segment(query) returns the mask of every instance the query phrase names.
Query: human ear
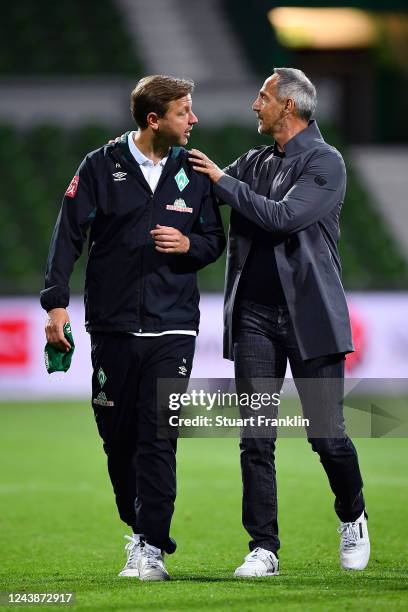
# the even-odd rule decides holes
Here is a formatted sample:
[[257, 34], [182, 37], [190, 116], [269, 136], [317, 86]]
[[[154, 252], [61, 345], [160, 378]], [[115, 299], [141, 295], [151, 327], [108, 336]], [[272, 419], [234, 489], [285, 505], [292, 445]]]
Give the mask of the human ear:
[[150, 127], [154, 130], [157, 130], [159, 126], [158, 125], [158, 119], [159, 119], [157, 114], [153, 112], [149, 112], [151, 113], [148, 113], [147, 118], [146, 117], [148, 127]]

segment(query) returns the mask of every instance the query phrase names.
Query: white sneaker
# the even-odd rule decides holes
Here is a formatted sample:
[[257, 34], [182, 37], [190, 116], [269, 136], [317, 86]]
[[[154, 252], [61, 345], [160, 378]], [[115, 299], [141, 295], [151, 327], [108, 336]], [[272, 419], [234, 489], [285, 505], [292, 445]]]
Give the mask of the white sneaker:
[[263, 548], [257, 547], [245, 557], [244, 563], [235, 570], [234, 576], [238, 578], [245, 578], [269, 576], [274, 576], [279, 575], [279, 562], [274, 553]]
[[125, 545], [125, 550], [127, 554], [127, 561], [122, 571], [117, 576], [124, 577], [139, 577], [139, 572], [138, 565], [140, 554], [140, 535], [134, 534], [130, 537], [126, 535], [125, 538], [130, 541]]
[[140, 553], [138, 561], [139, 577], [141, 581], [160, 581], [169, 580], [170, 577], [164, 565], [163, 556], [161, 550], [151, 545], [146, 542], [142, 541], [140, 547]]
[[349, 570], [364, 570], [368, 563], [370, 555], [370, 544], [367, 525], [367, 521], [364, 512], [356, 521], [352, 522], [341, 523], [337, 531], [341, 534], [340, 551], [340, 561], [342, 568]]

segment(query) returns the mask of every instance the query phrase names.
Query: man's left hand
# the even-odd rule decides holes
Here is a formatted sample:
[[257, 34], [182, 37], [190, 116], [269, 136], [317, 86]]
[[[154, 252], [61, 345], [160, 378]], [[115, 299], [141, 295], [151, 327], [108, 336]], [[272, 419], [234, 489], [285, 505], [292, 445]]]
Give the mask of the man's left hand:
[[184, 254], [188, 252], [190, 247], [190, 242], [189, 238], [181, 233], [178, 229], [171, 227], [156, 225], [155, 229], [150, 232], [155, 242], [155, 249], [162, 253]]
[[224, 175], [223, 171], [212, 161], [203, 153], [196, 149], [191, 149], [189, 152], [189, 162], [193, 164], [193, 169], [204, 174], [207, 174], [211, 180], [215, 183]]

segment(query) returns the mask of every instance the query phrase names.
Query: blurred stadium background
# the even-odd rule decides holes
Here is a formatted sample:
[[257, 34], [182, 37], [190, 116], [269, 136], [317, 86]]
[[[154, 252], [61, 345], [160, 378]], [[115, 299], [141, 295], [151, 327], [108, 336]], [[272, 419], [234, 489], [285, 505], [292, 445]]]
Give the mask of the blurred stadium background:
[[[66, 185], [85, 154], [133, 126], [129, 111], [129, 93], [140, 76], [151, 73], [170, 73], [196, 80], [194, 108], [200, 120], [189, 144], [205, 151], [223, 166], [256, 144], [269, 142], [257, 134], [251, 102], [272, 66], [289, 65], [303, 69], [318, 86], [319, 100], [317, 119], [327, 140], [341, 149], [347, 164], [349, 184], [341, 222], [341, 249], [344, 285], [349, 294], [357, 353], [347, 361], [352, 376], [404, 376], [408, 370], [408, 332], [406, 327], [408, 276], [408, 125], [406, 119], [408, 96], [408, 16], [405, 2], [396, 0], [324, 3], [315, 1], [312, 6], [289, 2], [220, 0], [192, 1], [187, 11], [182, 0], [101, 0], [97, 3], [77, 0], [46, 1], [20, 0], [7, 6], [8, 17], [0, 23], [0, 210], [2, 233], [0, 256], [1, 299], [0, 304], [0, 389], [5, 394], [50, 393], [41, 363], [43, 312], [37, 308], [50, 236]], [[231, 365], [221, 360], [221, 293], [223, 288], [224, 258], [200, 273], [203, 320], [194, 376], [230, 375]], [[82, 323], [82, 298], [72, 301], [72, 315], [79, 348], [67, 392], [86, 396], [89, 389], [87, 339]], [[72, 281], [72, 294], [81, 295], [86, 256], [78, 262]]]
[[[29, 403], [34, 399], [48, 398], [63, 409], [63, 425], [74, 444], [85, 417], [62, 402], [68, 398], [81, 400], [88, 418], [77, 450], [79, 461], [88, 462], [88, 443], [93, 453], [98, 443], [84, 439], [84, 431], [91, 433], [89, 340], [83, 328], [82, 293], [85, 257], [78, 263], [70, 286], [74, 297], [70, 309], [77, 348], [72, 367], [65, 380], [50, 385], [43, 361], [45, 315], [38, 302], [51, 233], [65, 189], [86, 152], [102, 146], [107, 140], [133, 128], [129, 108], [129, 93], [141, 75], [164, 73], [195, 79], [194, 109], [200, 121], [189, 142], [224, 166], [254, 145], [269, 142], [257, 134], [255, 118], [249, 107], [262, 83], [275, 65], [300, 67], [317, 84], [319, 103], [316, 117], [326, 140], [341, 150], [348, 169], [348, 191], [341, 218], [343, 277], [352, 315], [356, 353], [348, 359], [348, 374], [355, 377], [406, 378], [408, 370], [408, 120], [408, 14], [405, 0], [326, 2], [218, 0], [59, 0], [19, 0], [7, 3], [6, 16], [0, 20], [0, 217], [2, 233], [0, 244], [0, 389], [3, 433], [15, 458], [6, 457], [3, 497], [9, 545], [25, 517], [24, 507], [35, 512], [44, 492], [54, 490], [60, 475], [48, 473], [51, 484], [29, 486], [58, 449], [51, 433], [56, 422], [42, 403]], [[202, 323], [194, 372], [195, 377], [230, 376], [233, 367], [221, 358], [222, 297], [225, 258], [200, 273]], [[238, 454], [231, 463], [219, 445], [215, 459], [226, 471], [217, 470], [219, 495], [229, 491], [227, 474], [233, 474], [234, 520], [239, 531], [239, 497]], [[393, 475], [388, 492], [396, 506], [406, 500], [406, 441], [400, 439], [393, 462]], [[366, 459], [368, 478], [373, 474], [384, 483], [388, 481], [387, 462], [379, 464]], [[110, 514], [104, 524], [109, 531], [115, 513], [105, 473], [99, 486], [107, 493], [103, 501]], [[368, 457], [374, 457], [377, 449], [390, 457], [391, 446], [365, 447]], [[253, 609], [230, 593], [230, 609]], [[297, 471], [287, 450], [287, 478], [296, 479]], [[26, 470], [25, 445], [39, 471]], [[320, 505], [320, 489], [309, 492], [315, 507]], [[322, 495], [327, 497], [327, 517], [331, 517], [328, 494], [322, 475]], [[92, 481], [96, 474], [89, 470], [78, 479]], [[34, 536], [43, 553], [46, 565], [47, 545]], [[181, 516], [187, 525], [190, 517], [182, 504]], [[35, 521], [35, 529], [42, 530], [41, 516]], [[240, 532], [240, 556], [246, 537]], [[70, 473], [73, 488], [76, 481], [76, 469]], [[104, 461], [101, 450], [97, 460], [98, 469]], [[348, 591], [335, 584], [342, 598]], [[393, 518], [403, 529], [402, 515]], [[68, 520], [84, 516], [77, 510]], [[22, 433], [26, 422], [33, 433]], [[200, 452], [188, 445], [196, 459]], [[96, 541], [96, 530], [86, 524]], [[73, 467], [63, 464], [60, 469], [65, 472]], [[16, 490], [14, 480], [24, 484]], [[56, 529], [64, 527], [61, 517]], [[18, 496], [8, 503], [9, 494]], [[287, 506], [300, 501], [294, 497]]]
[[[6, 395], [61, 393], [61, 387], [48, 387], [41, 361], [43, 314], [36, 299], [41, 288], [50, 236], [65, 187], [85, 154], [133, 126], [128, 108], [130, 91], [139, 77], [153, 73], [170, 73], [196, 80], [194, 108], [200, 120], [190, 144], [205, 151], [223, 166], [256, 144], [268, 142], [258, 134], [250, 105], [265, 76], [277, 65], [301, 67], [317, 85], [319, 96], [317, 119], [327, 140], [340, 148], [348, 167], [348, 189], [341, 222], [341, 249], [344, 285], [349, 294], [357, 353], [347, 361], [352, 376], [405, 376], [408, 369], [408, 332], [406, 327], [408, 276], [408, 125], [405, 117], [408, 104], [408, 15], [405, 1], [377, 1], [314, 3], [258, 1], [206, 0], [205, 4], [190, 1], [188, 11], [181, 0], [103, 0], [96, 3], [77, 0], [46, 1], [20, 0], [7, 5], [7, 18], [0, 23], [0, 163], [1, 175], [0, 210], [2, 238], [0, 242], [0, 390]], [[224, 257], [201, 273], [202, 321], [194, 376], [230, 375], [231, 365], [221, 360], [221, 297], [224, 273]], [[67, 392], [86, 396], [89, 388], [88, 340], [82, 326], [82, 298], [72, 300], [72, 318], [79, 348]], [[80, 259], [72, 280], [72, 295], [81, 295], [86, 257]]]

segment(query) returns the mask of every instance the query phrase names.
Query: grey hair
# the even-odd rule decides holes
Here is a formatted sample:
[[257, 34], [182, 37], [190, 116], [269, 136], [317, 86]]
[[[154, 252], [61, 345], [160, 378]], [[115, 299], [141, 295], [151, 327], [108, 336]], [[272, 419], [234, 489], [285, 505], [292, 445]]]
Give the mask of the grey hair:
[[300, 118], [308, 122], [315, 111], [317, 102], [316, 88], [301, 70], [293, 68], [283, 68], [274, 68], [273, 72], [279, 76], [277, 83], [277, 97], [279, 101], [289, 98], [293, 100], [295, 104], [295, 111]]

